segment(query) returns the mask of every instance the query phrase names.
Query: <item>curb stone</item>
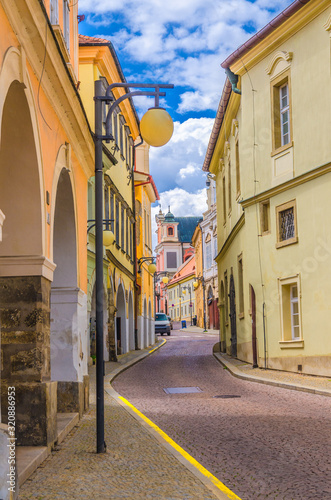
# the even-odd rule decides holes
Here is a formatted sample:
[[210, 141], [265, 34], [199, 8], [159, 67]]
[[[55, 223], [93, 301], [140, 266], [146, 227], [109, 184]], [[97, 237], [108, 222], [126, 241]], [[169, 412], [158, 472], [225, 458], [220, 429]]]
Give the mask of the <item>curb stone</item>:
[[317, 389], [309, 386], [297, 385], [287, 382], [281, 382], [247, 374], [242, 373], [241, 370], [234, 366], [219, 353], [217, 352], [213, 352], [214, 357], [234, 376], [241, 379], [248, 381], [274, 386], [287, 389], [305, 392], [324, 396], [331, 397], [331, 391], [326, 389]]

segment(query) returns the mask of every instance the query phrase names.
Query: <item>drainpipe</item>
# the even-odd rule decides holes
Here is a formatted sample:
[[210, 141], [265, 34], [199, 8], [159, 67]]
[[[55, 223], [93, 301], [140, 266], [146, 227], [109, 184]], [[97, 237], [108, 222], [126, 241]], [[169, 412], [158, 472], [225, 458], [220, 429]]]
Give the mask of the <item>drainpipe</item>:
[[228, 78], [232, 86], [232, 90], [234, 93], [241, 94], [241, 89], [240, 91], [237, 87], [238, 79], [238, 75], [236, 75], [229, 69], [231, 68], [225, 68], [225, 71]]

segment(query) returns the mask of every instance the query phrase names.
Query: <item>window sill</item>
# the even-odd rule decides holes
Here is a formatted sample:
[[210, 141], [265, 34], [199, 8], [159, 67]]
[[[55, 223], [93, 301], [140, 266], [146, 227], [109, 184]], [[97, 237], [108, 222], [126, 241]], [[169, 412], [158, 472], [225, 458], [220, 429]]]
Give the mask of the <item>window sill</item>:
[[266, 231], [262, 232], [261, 236], [271, 235], [269, 234], [271, 234], [271, 230]]
[[271, 153], [271, 157], [273, 157], [293, 147], [293, 141], [291, 141], [291, 142], [272, 151]]
[[284, 341], [279, 341], [279, 344], [281, 349], [296, 348], [304, 348], [304, 340], [302, 339], [299, 339], [295, 340], [291, 340], [287, 341], [283, 340]]
[[298, 242], [298, 238], [296, 235], [296, 237], [286, 240], [279, 242], [276, 243], [276, 247], [277, 249], [286, 246], [297, 243]]
[[241, 320], [244, 319], [244, 313], [243, 312], [238, 314], [238, 318]]

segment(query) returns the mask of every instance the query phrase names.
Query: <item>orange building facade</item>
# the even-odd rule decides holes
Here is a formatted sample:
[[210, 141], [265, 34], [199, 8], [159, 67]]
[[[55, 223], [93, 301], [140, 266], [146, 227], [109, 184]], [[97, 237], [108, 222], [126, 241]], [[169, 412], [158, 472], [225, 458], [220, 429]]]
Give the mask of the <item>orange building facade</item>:
[[82, 413], [88, 404], [87, 352], [88, 344], [86, 318], [87, 284], [86, 226], [87, 222], [87, 182], [94, 170], [94, 147], [92, 135], [79, 94], [78, 69], [78, 37], [77, 4], [59, 1], [18, 0], [14, 2], [3, 0], [0, 6], [0, 223], [3, 232], [0, 241], [0, 316], [1, 338], [1, 432], [6, 432], [8, 409], [8, 387], [14, 386], [16, 393], [16, 445], [51, 446], [57, 438], [57, 414], [71, 412]]

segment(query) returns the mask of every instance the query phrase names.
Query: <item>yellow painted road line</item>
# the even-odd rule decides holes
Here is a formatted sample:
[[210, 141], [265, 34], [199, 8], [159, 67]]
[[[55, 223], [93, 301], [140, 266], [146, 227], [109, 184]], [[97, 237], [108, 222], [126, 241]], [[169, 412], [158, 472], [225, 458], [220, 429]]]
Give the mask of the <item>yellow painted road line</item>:
[[165, 338], [162, 343], [163, 344], [161, 344], [153, 349], [149, 351], [149, 355], [150, 354], [161, 347], [166, 343], [166, 342]]
[[122, 401], [130, 408], [151, 427], [169, 444], [205, 476], [220, 490], [231, 500], [242, 500], [228, 488], [219, 480], [214, 476], [204, 467], [183, 449], [155, 424], [143, 414], [136, 408], [127, 400], [121, 396], [118, 397]]

